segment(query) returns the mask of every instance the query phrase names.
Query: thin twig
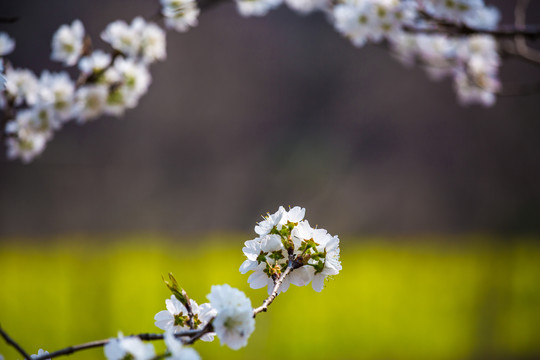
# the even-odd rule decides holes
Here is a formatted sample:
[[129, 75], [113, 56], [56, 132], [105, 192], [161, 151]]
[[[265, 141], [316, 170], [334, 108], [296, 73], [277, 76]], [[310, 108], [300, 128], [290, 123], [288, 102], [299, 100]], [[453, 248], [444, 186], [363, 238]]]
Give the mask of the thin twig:
[[[515, 47], [515, 52], [520, 56], [525, 59], [535, 62], [540, 63], [540, 52], [536, 50], [529, 47], [525, 37], [517, 33], [513, 40]], [[522, 29], [526, 28], [526, 11], [530, 1], [528, 0], [518, 0], [514, 11], [515, 23], [515, 27], [518, 29]]]
[[[61, 356], [69, 355], [79, 351], [95, 348], [102, 347], [109, 343], [110, 339], [104, 339], [67, 347], [48, 354], [42, 355], [33, 359], [34, 360], [43, 360]], [[208, 332], [208, 323], [203, 329], [195, 330], [188, 330], [174, 334], [175, 338], [184, 337], [192, 337], [197, 339], [199, 338]], [[164, 334], [156, 334], [144, 333], [142, 334], [132, 335], [126, 337], [136, 337], [144, 341], [149, 341], [164, 340]], [[186, 343], [190, 343], [191, 339]]]
[[0, 334], [8, 344], [14, 347], [24, 358], [25, 359], [31, 359], [31, 358], [25, 350], [15, 341], [3, 330], [0, 325]]
[[194, 343], [195, 341], [199, 339], [206, 334], [213, 332], [214, 330], [212, 322], [213, 319], [211, 319], [205, 326], [205, 327], [196, 334], [189, 340], [184, 343], [186, 345], [190, 345]]
[[434, 25], [427, 27], [418, 27], [410, 25], [404, 25], [403, 28], [405, 32], [417, 34], [441, 34], [451, 36], [463, 36], [479, 34], [480, 35], [490, 35], [499, 38], [506, 38], [518, 36], [522, 36], [528, 38], [536, 38], [540, 37], [540, 25], [529, 25], [519, 29], [512, 25], [502, 25], [493, 30], [483, 29], [476, 29], [462, 24], [458, 24], [447, 22], [437, 21]]
[[258, 313], [267, 311], [268, 307], [274, 300], [277, 296], [280, 288], [285, 278], [293, 269], [293, 260], [289, 259], [288, 265], [286, 269], [279, 277], [275, 282], [271, 293], [268, 298], [265, 299], [262, 305], [258, 307], [253, 310], [253, 317], [255, 317]]
[[14, 16], [10, 17], [0, 17], [0, 23], [14, 23], [18, 21], [20, 17]]

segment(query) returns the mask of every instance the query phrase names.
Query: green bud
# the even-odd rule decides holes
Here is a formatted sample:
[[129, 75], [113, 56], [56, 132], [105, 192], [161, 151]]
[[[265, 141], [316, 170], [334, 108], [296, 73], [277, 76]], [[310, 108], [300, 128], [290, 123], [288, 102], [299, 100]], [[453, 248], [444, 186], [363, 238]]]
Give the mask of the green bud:
[[172, 293], [182, 304], [188, 308], [190, 307], [189, 300], [189, 298], [185, 290], [180, 287], [179, 286], [177, 282], [172, 273], [169, 273], [169, 281], [163, 279], [166, 285]]

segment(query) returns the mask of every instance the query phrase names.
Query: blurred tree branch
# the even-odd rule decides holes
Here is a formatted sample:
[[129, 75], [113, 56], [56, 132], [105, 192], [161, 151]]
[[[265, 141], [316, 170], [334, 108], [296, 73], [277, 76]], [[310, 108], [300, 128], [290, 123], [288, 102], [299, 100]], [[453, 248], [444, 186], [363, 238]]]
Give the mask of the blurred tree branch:
[[1, 326], [0, 327], [0, 334], [8, 344], [15, 348], [24, 358], [25, 359], [31, 359], [27, 352], [15, 341], [3, 330]]

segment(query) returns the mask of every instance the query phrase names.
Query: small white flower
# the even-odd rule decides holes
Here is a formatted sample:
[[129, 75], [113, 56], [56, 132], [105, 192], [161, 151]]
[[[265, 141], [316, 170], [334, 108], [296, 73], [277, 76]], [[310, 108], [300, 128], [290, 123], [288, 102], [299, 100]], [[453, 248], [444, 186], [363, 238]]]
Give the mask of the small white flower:
[[261, 236], [268, 234], [275, 226], [277, 230], [281, 230], [281, 227], [285, 224], [287, 219], [286, 216], [286, 211], [281, 205], [277, 212], [271, 215], [269, 214], [265, 217], [263, 221], [259, 222], [254, 229], [257, 234]]
[[110, 23], [101, 34], [101, 38], [115, 49], [128, 56], [135, 57], [139, 52], [141, 39], [139, 32], [140, 21], [145, 21], [141, 18], [137, 18], [132, 21], [132, 26], [128, 25], [124, 20], [118, 20]]
[[70, 26], [65, 24], [60, 27], [53, 36], [52, 43], [52, 50], [51, 59], [53, 60], [62, 62], [67, 65], [71, 66], [76, 64], [83, 50], [84, 36], [85, 33], [83, 25], [80, 20], [75, 20]]
[[200, 11], [195, 0], [161, 0], [162, 8], [161, 12], [165, 19], [165, 26], [170, 29], [173, 29], [180, 32], [184, 32], [197, 25]]
[[111, 55], [100, 50], [95, 50], [91, 55], [81, 58], [78, 64], [79, 69], [86, 74], [90, 74], [101, 71], [111, 64]]
[[[35, 354], [31, 355], [32, 360], [33, 359], [39, 357], [43, 355], [49, 354], [49, 352], [47, 351], [42, 350], [44, 349], [39, 349], [37, 355]], [[47, 360], [51, 360], [49, 359], [44, 359]], [[1, 355], [0, 358], [1, 360]]]
[[43, 152], [47, 143], [47, 139], [44, 134], [36, 133], [25, 133], [19, 134], [17, 138], [10, 137], [6, 140], [7, 150], [7, 158], [12, 160], [18, 158], [20, 158], [24, 163], [28, 163]]
[[[125, 103], [127, 107], [132, 108], [136, 106], [140, 97], [147, 92], [151, 80], [151, 76], [147, 68], [144, 64], [136, 62], [134, 59], [119, 57], [114, 62], [113, 68], [109, 69], [107, 76], [118, 77], [115, 79], [121, 83], [119, 88], [125, 98]], [[116, 74], [112, 75], [114, 71]]]
[[465, 105], [476, 103], [488, 107], [494, 105], [496, 100], [495, 93], [498, 89], [500, 85], [498, 80], [492, 78], [487, 74], [484, 76], [475, 76], [473, 77], [462, 71], [460, 72], [456, 72], [454, 79], [454, 83], [460, 104]]
[[15, 46], [15, 42], [8, 34], [4, 32], [0, 32], [0, 56], [4, 56], [9, 54], [14, 50]]
[[109, 92], [107, 86], [103, 85], [88, 85], [80, 88], [76, 91], [75, 98], [75, 114], [78, 118], [78, 122], [82, 123], [95, 118], [103, 113], [107, 103], [107, 98]]
[[166, 42], [165, 33], [160, 27], [153, 23], [149, 23], [142, 29], [141, 36], [141, 51], [143, 60], [147, 63], [151, 63], [160, 60], [164, 60], [166, 57]]
[[39, 89], [37, 78], [32, 71], [25, 69], [14, 69], [8, 68], [5, 73], [6, 83], [5, 85], [7, 93], [14, 98], [14, 104], [17, 106], [22, 105], [25, 101], [27, 105], [32, 105], [37, 102]]
[[424, 3], [425, 9], [436, 17], [456, 22], [462, 22], [464, 18], [474, 13], [478, 9], [484, 6], [483, 0], [426, 0]]
[[484, 30], [492, 30], [496, 28], [500, 20], [501, 15], [498, 9], [494, 7], [482, 7], [478, 9], [473, 13], [470, 13], [465, 16], [463, 20], [467, 25], [473, 28]]
[[54, 110], [59, 119], [63, 122], [67, 121], [72, 117], [73, 111], [72, 107], [73, 103], [75, 89], [75, 85], [66, 72], [56, 73], [51, 73], [45, 70], [41, 75], [39, 83], [40, 89], [40, 101], [46, 104], [50, 104]]
[[213, 325], [217, 335], [220, 339], [221, 345], [225, 344], [232, 349], [236, 350], [246, 345], [249, 337], [255, 328], [255, 321], [253, 317], [253, 310], [251, 306], [251, 301], [246, 297], [244, 293], [225, 284], [226, 285], [214, 285], [211, 289], [211, 293], [207, 296], [213, 308], [217, 310], [217, 314], [213, 322]]
[[[166, 331], [179, 332], [190, 329], [189, 324], [189, 317], [188, 312], [184, 305], [173, 295], [165, 301], [167, 310], [164, 310], [157, 313], [154, 318], [156, 327]], [[194, 323], [197, 325], [196, 328], [202, 328], [216, 315], [216, 311], [210, 304], [206, 303], [198, 305], [194, 300], [190, 299], [190, 303], [194, 317]], [[214, 333], [204, 334], [201, 340], [206, 341], [213, 341]]]
[[326, 235], [318, 239], [319, 243], [317, 250], [325, 253], [324, 263], [324, 267], [319, 271], [312, 267], [314, 272], [312, 286], [315, 291], [319, 292], [323, 289], [325, 277], [336, 275], [340, 272], [342, 268], [340, 260], [339, 238], [336, 236], [333, 237], [327, 233]]
[[155, 357], [155, 352], [152, 344], [146, 344], [136, 337], [123, 337], [122, 333], [119, 333], [118, 338], [113, 338], [105, 345], [104, 352], [108, 360], [122, 360], [127, 357], [136, 360], [149, 360]]
[[168, 359], [177, 360], [200, 360], [199, 354], [192, 348], [188, 347], [184, 347], [182, 343], [174, 337], [173, 332], [169, 331], [165, 332], [164, 340], [166, 345], [171, 355]]
[[332, 13], [335, 27], [337, 31], [351, 40], [355, 46], [361, 47], [366, 43], [374, 28], [374, 23], [370, 11], [370, 9], [364, 2], [357, 5], [347, 4], [339, 4], [334, 7]]

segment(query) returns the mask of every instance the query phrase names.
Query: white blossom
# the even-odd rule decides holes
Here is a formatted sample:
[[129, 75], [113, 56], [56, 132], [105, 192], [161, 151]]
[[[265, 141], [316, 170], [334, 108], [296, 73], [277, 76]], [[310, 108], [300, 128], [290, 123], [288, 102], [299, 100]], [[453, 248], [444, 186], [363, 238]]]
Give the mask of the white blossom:
[[135, 17], [129, 26], [126, 22], [119, 20], [115, 21], [108, 25], [101, 35], [102, 39], [107, 42], [115, 49], [128, 57], [138, 58], [147, 63], [151, 63], [157, 60], [162, 60], [166, 58], [165, 42], [165, 33], [160, 27], [152, 23], [147, 23], [142, 17]]
[[74, 108], [79, 124], [95, 118], [103, 113], [107, 103], [107, 99], [109, 91], [106, 85], [87, 85], [78, 89], [75, 94], [75, 108]]
[[141, 34], [141, 50], [143, 62], [150, 63], [160, 60], [164, 60], [166, 57], [166, 40], [165, 33], [160, 27], [153, 23], [149, 23], [142, 29]]
[[325, 279], [329, 276], [337, 275], [342, 269], [340, 258], [339, 238], [336, 236], [332, 236], [329, 234], [325, 234], [318, 242], [317, 250], [320, 252], [324, 252], [325, 256], [324, 261], [323, 268], [319, 269], [316, 267], [310, 267], [314, 274], [312, 286], [315, 291], [320, 292], [323, 288]]
[[42, 153], [45, 148], [47, 140], [46, 136], [44, 134], [36, 133], [29, 133], [23, 132], [17, 137], [10, 137], [6, 140], [7, 152], [7, 158], [12, 160], [15, 159], [21, 159], [25, 163], [31, 162], [34, 158]]
[[[39, 357], [43, 355], [45, 355], [49, 354], [49, 352], [42, 349], [39, 349], [37, 354], [35, 354], [31, 355], [32, 360], [33, 359]], [[0, 360], [2, 359], [1, 355], [0, 357]], [[49, 359], [44, 359], [47, 360], [51, 360]]]
[[108, 360], [122, 360], [128, 358], [135, 360], [149, 360], [155, 357], [155, 353], [153, 345], [149, 343], [147, 344], [143, 343], [138, 337], [123, 337], [122, 333], [119, 333], [118, 338], [112, 338], [104, 347], [104, 353]]
[[0, 32], [0, 56], [4, 56], [9, 54], [14, 50], [15, 46], [15, 42], [8, 34], [4, 32]]
[[[190, 329], [189, 324], [189, 315], [185, 306], [173, 295], [165, 301], [167, 310], [163, 310], [157, 313], [154, 318], [156, 327], [166, 331], [171, 331], [175, 333]], [[204, 303], [199, 306], [194, 300], [190, 299], [190, 303], [194, 317], [194, 322], [197, 328], [203, 328], [216, 314], [216, 310], [208, 303]], [[215, 333], [209, 333], [202, 336], [200, 340], [207, 341], [213, 341]]]
[[390, 38], [399, 35], [402, 31], [402, 25], [410, 22], [415, 16], [416, 7], [411, 1], [381, 0], [359, 0], [355, 2], [351, 1], [336, 5], [332, 11], [332, 16], [335, 28], [341, 33], [352, 41], [355, 46], [363, 46], [367, 41], [378, 42], [385, 38]]
[[24, 104], [32, 105], [37, 102], [39, 89], [38, 83], [38, 79], [32, 71], [25, 69], [15, 69], [7, 68], [5, 74], [6, 83], [5, 86], [8, 95], [14, 98], [14, 104], [17, 106]]
[[164, 340], [167, 347], [171, 355], [167, 359], [176, 360], [200, 360], [199, 354], [192, 348], [183, 346], [182, 342], [176, 339], [172, 331], [167, 331], [164, 336]]
[[81, 71], [86, 74], [90, 74], [95, 73], [101, 71], [111, 64], [111, 55], [102, 51], [98, 49], [94, 51], [88, 56], [82, 57], [79, 62], [78, 66]]
[[214, 285], [211, 289], [211, 293], [207, 295], [211, 305], [218, 312], [213, 322], [214, 329], [222, 345], [225, 344], [232, 349], [236, 350], [247, 345], [247, 340], [255, 328], [255, 321], [253, 317], [253, 311], [250, 299], [246, 297], [244, 293], [226, 284], [224, 285]]
[[78, 19], [72, 22], [71, 26], [64, 24], [55, 33], [52, 40], [52, 50], [51, 59], [53, 60], [62, 62], [66, 65], [72, 66], [76, 64], [83, 50], [85, 33], [83, 25]]
[[494, 7], [482, 7], [464, 17], [464, 23], [473, 28], [483, 30], [492, 30], [496, 28], [500, 20], [501, 15], [498, 9]]
[[56, 115], [61, 122], [65, 122], [71, 118], [73, 114], [73, 103], [74, 99], [75, 85], [66, 72], [52, 73], [45, 71], [41, 75], [39, 82], [39, 93], [40, 101], [46, 104], [50, 104], [54, 110]]
[[145, 64], [136, 61], [130, 58], [119, 57], [115, 61], [113, 67], [106, 71], [105, 76], [108, 82], [116, 86], [115, 101], [122, 107], [132, 108], [136, 106], [140, 97], [146, 93], [151, 80], [151, 76]]
[[289, 222], [292, 223], [296, 223], [302, 220], [305, 214], [305, 208], [295, 207], [287, 211], [284, 207], [280, 206], [278, 211], [273, 214], [268, 214], [264, 218], [264, 220], [260, 222], [256, 225], [254, 230], [258, 235], [263, 236], [271, 232], [275, 228], [278, 232], [285, 225]]
[[162, 10], [161, 12], [165, 19], [165, 26], [170, 29], [173, 29], [180, 32], [184, 32], [197, 25], [200, 11], [195, 0], [161, 0]]
[[131, 26], [121, 19], [108, 24], [104, 31], [101, 34], [101, 38], [106, 42], [110, 44], [114, 49], [119, 51], [127, 56], [135, 57], [139, 52], [141, 40], [139, 29], [141, 24], [144, 20], [141, 18], [135, 18], [132, 22]]

